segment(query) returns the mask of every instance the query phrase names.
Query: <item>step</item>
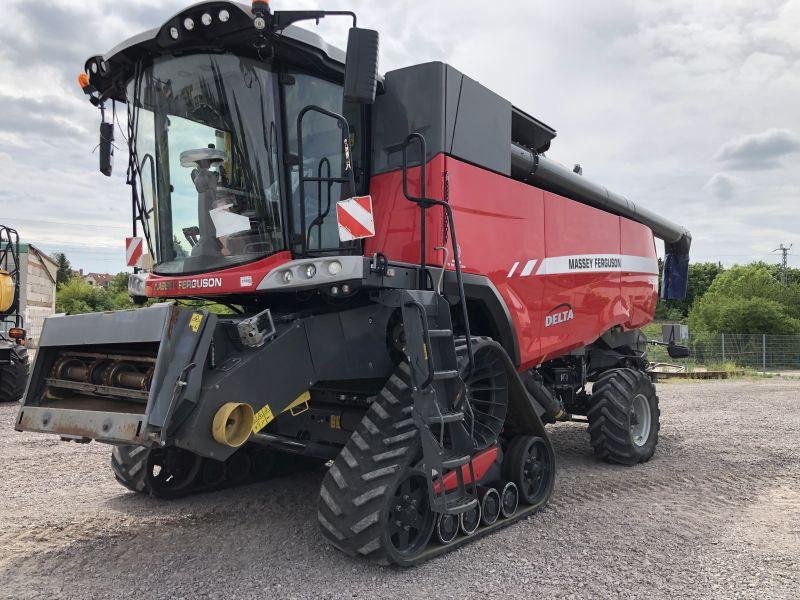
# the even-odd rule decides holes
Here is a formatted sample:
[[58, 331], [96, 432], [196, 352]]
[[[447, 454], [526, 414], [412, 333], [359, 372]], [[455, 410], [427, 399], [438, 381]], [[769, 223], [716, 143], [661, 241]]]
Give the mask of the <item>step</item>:
[[430, 338], [449, 338], [453, 336], [453, 331], [450, 329], [430, 329], [429, 334]]
[[452, 498], [446, 497], [446, 514], [458, 514], [466, 512], [473, 509], [478, 504], [478, 500], [476, 498], [469, 496], [463, 496], [456, 498]]
[[443, 413], [440, 415], [435, 415], [431, 414], [426, 417], [426, 422], [430, 425], [436, 425], [444, 423], [462, 422], [464, 418], [464, 414], [461, 410], [456, 412], [448, 413]]
[[462, 455], [464, 456], [456, 455], [451, 455], [449, 456], [445, 456], [442, 460], [442, 465], [443, 469], [448, 471], [460, 467], [469, 463], [472, 457], [469, 455]]
[[435, 371], [433, 378], [436, 381], [443, 380], [456, 379], [459, 375], [459, 370], [446, 370], [444, 371]]

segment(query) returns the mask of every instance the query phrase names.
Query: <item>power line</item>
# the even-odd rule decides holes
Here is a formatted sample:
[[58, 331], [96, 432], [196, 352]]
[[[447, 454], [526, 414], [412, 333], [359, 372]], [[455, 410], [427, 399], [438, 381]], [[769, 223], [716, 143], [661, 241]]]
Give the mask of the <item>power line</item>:
[[788, 248], [782, 242], [779, 247], [772, 252], [776, 252], [780, 251], [782, 253], [781, 276], [781, 282], [784, 287], [788, 285], [788, 254], [794, 244], [789, 244]]

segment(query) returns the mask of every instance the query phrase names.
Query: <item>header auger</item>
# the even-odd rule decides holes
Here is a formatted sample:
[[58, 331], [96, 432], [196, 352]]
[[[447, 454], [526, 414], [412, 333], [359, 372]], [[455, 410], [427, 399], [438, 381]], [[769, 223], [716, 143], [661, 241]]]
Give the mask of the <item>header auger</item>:
[[[544, 158], [556, 131], [445, 63], [425, 63], [377, 75], [378, 33], [358, 28], [353, 13], [310, 11], [271, 12], [268, 3], [201, 2], [87, 63], [80, 83], [95, 106], [127, 105], [134, 237], [142, 237], [150, 258], [129, 278], [132, 297], [164, 301], [139, 310], [48, 319], [16, 428], [114, 444], [112, 464], [116, 478], [130, 490], [166, 498], [264, 479], [273, 474], [328, 464], [319, 495], [318, 518], [323, 536], [343, 551], [385, 563], [410, 566], [542, 508], [553, 491], [557, 463], [544, 425], [560, 420], [586, 421], [596, 454], [624, 465], [648, 460], [655, 450], [660, 413], [639, 328], [652, 320], [660, 284], [654, 233], [666, 241], [665, 293], [671, 297], [683, 293], [690, 241], [689, 232]], [[353, 22], [346, 55], [293, 22], [343, 15]], [[221, 315], [168, 302], [182, 298], [203, 298], [230, 306], [230, 314]], [[111, 170], [111, 143], [101, 155], [101, 171]], [[107, 143], [114, 128], [100, 128]]]

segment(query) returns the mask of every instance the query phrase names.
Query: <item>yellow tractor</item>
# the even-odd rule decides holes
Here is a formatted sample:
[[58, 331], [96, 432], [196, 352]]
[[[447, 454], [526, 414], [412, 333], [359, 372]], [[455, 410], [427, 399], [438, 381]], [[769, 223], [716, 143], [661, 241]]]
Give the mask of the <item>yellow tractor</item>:
[[20, 263], [19, 240], [17, 231], [8, 227], [0, 225], [0, 402], [18, 401], [23, 395], [27, 379], [29, 362], [25, 341], [26, 333], [23, 327], [23, 321], [19, 311], [19, 283]]

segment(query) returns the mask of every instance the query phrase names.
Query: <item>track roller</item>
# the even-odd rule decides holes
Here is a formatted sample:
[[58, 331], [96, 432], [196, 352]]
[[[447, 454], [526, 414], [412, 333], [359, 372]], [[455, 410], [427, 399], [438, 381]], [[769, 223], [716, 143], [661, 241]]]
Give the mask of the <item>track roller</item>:
[[476, 503], [474, 508], [460, 514], [459, 519], [460, 528], [463, 534], [467, 536], [473, 535], [477, 530], [480, 525], [482, 513], [480, 503]]
[[497, 520], [501, 512], [501, 506], [500, 495], [497, 489], [491, 487], [482, 490], [480, 503], [481, 513], [481, 523], [486, 526], [494, 524]]
[[501, 513], [504, 518], [510, 518], [516, 513], [519, 503], [519, 493], [516, 484], [513, 482], [507, 482], [500, 495], [501, 503]]
[[456, 537], [458, 533], [460, 524], [458, 516], [453, 514], [441, 514], [438, 518], [435, 531], [437, 541], [442, 545], [450, 544]]

